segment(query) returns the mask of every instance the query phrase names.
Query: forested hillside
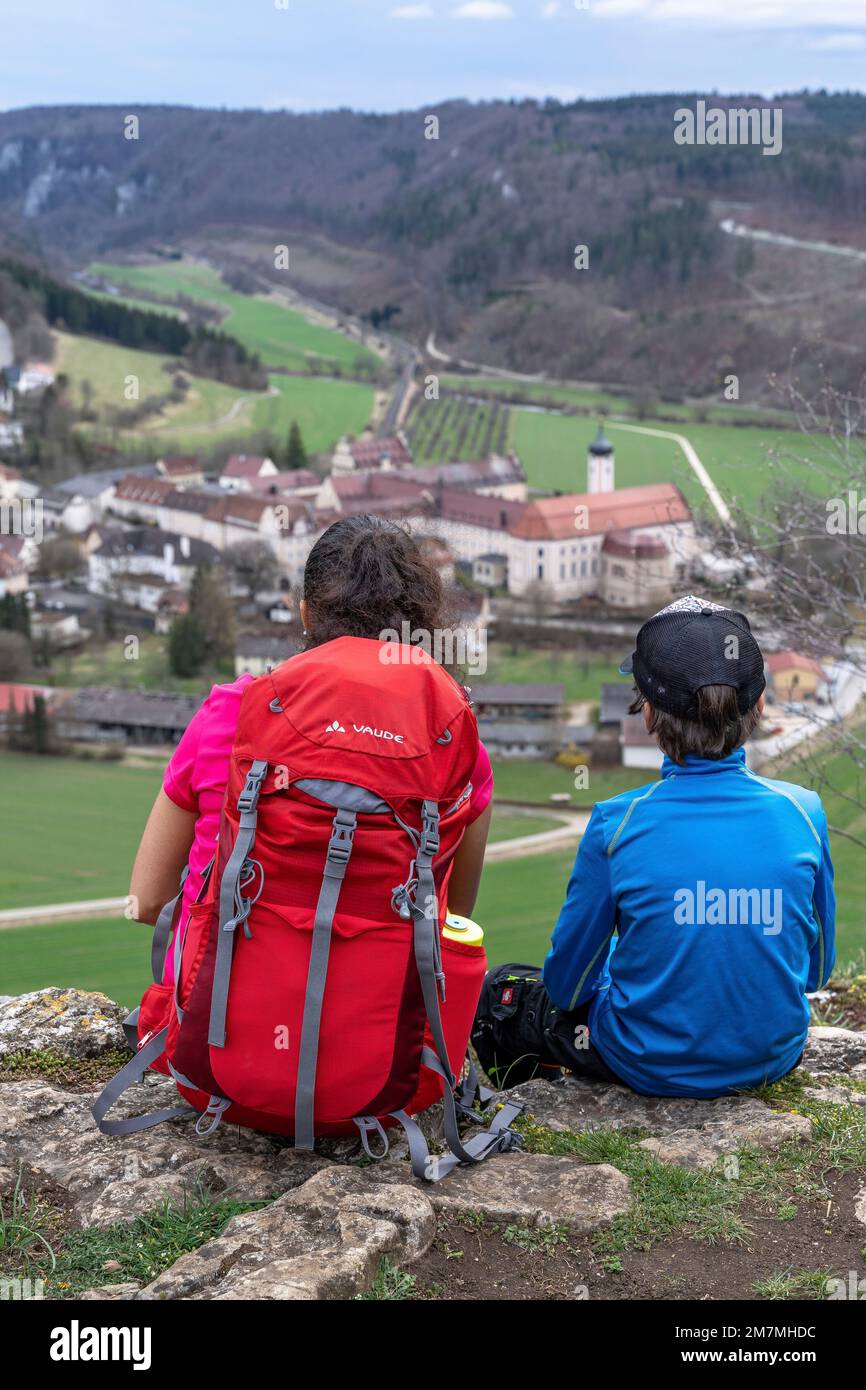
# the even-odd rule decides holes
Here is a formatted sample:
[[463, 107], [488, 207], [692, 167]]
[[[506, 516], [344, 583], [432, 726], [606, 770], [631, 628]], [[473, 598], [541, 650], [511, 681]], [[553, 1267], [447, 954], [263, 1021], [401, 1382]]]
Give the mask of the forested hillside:
[[[254, 286], [277, 280], [273, 248], [285, 243], [291, 250], [292, 285], [417, 339], [435, 330], [437, 342], [467, 357], [523, 370], [709, 393], [734, 361], [756, 399], [768, 370], [785, 371], [792, 351], [824, 338], [824, 362], [841, 381], [858, 373], [866, 271], [854, 259], [800, 257], [724, 234], [719, 225], [726, 216], [783, 234], [861, 245], [866, 204], [866, 97], [817, 93], [785, 97], [783, 150], [769, 158], [757, 146], [681, 146], [674, 142], [674, 111], [698, 98], [684, 93], [562, 105], [555, 102], [444, 103], [436, 109], [377, 116], [343, 111], [309, 115], [177, 108], [37, 108], [0, 114], [0, 216], [52, 254], [52, 264], [79, 269], [92, 257], [180, 247], [207, 255]], [[589, 269], [574, 269], [577, 245], [589, 247]], [[712, 99], [720, 105], [755, 105], [748, 96]], [[138, 117], [138, 139], [125, 139], [130, 114]], [[798, 317], [785, 317], [796, 293]]]

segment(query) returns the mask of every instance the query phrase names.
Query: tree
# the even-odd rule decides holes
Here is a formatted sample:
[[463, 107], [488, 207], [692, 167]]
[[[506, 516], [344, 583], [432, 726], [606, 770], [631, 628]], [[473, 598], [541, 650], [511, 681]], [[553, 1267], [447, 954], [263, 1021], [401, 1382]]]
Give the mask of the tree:
[[834, 669], [837, 710], [804, 703], [801, 717], [810, 719], [814, 730], [797, 748], [794, 780], [807, 782], [827, 800], [831, 832], [866, 849], [861, 825], [866, 804], [866, 728], [857, 712], [856, 696], [866, 681], [866, 571], [863, 564], [866, 533], [866, 377], [854, 392], [839, 391], [827, 383], [808, 398], [795, 386], [788, 392], [802, 431], [770, 451], [767, 463], [768, 491], [753, 512], [732, 503], [734, 519], [722, 539], [736, 565], [737, 578], [714, 598], [738, 608], [737, 581], [746, 575], [762, 606], [757, 615], [775, 648], [793, 650]]
[[198, 674], [204, 664], [207, 653], [205, 637], [198, 621], [192, 614], [188, 613], [177, 617], [173, 623], [169, 635], [168, 652], [170, 669], [174, 675], [180, 678], [189, 678]]
[[30, 621], [30, 611], [27, 604], [25, 594], [18, 595], [6, 594], [0, 601], [0, 629], [20, 633], [29, 639], [31, 630]]
[[189, 614], [195, 618], [204, 639], [206, 660], [215, 666], [234, 656], [235, 642], [234, 610], [226, 581], [225, 571], [205, 566], [196, 570], [190, 588], [190, 599]]
[[31, 652], [30, 643], [24, 635], [18, 632], [0, 631], [0, 680], [14, 682], [20, 680], [29, 671], [31, 664]]
[[265, 541], [240, 541], [227, 550], [224, 557], [226, 565], [237, 583], [252, 597], [259, 591], [275, 587], [279, 578], [279, 570], [275, 554], [272, 549]]
[[302, 469], [308, 467], [308, 457], [297, 422], [293, 421], [290, 428], [286, 453], [286, 465], [289, 470]]
[[62, 536], [43, 542], [40, 548], [37, 575], [41, 579], [67, 578], [79, 573], [83, 567], [83, 555], [79, 544], [71, 538]]

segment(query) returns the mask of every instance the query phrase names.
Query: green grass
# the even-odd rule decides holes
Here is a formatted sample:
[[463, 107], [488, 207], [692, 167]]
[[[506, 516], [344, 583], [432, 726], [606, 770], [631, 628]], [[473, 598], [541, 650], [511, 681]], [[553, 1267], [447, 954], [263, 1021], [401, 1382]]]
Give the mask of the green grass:
[[[553, 1132], [537, 1125], [530, 1114], [516, 1121], [530, 1152], [577, 1156], [587, 1163], [610, 1163], [630, 1176], [634, 1203], [631, 1210], [594, 1235], [593, 1246], [599, 1256], [614, 1257], [628, 1250], [646, 1250], [678, 1231], [687, 1230], [690, 1238], [710, 1244], [752, 1244], [758, 1235], [741, 1211], [745, 1201], [760, 1208], [760, 1238], [772, 1239], [772, 1221], [788, 1221], [791, 1202], [825, 1202], [832, 1194], [824, 1175], [861, 1171], [866, 1142], [866, 1110], [862, 1107], [815, 1101], [804, 1094], [811, 1078], [797, 1073], [755, 1093], [775, 1110], [799, 1112], [812, 1122], [809, 1142], [788, 1140], [775, 1151], [745, 1148], [738, 1151], [738, 1176], [728, 1179], [721, 1161], [710, 1171], [660, 1163], [639, 1146], [642, 1132], [615, 1130]], [[796, 1296], [807, 1288], [820, 1297], [821, 1279], [817, 1273], [788, 1286], [781, 1280], [759, 1291], [766, 1297]]]
[[528, 759], [507, 759], [493, 762], [496, 796], [507, 801], [524, 801], [541, 805], [548, 803], [552, 794], [569, 793], [574, 807], [589, 808], [597, 801], [604, 800], [619, 793], [655, 780], [651, 771], [644, 769], [629, 769], [620, 767], [589, 769], [589, 786], [575, 788], [573, 771], [557, 764]]
[[[821, 795], [831, 829], [830, 841], [835, 873], [837, 901], [837, 925], [842, 959], [852, 959], [858, 950], [866, 950], [866, 850], [844, 835], [832, 833], [835, 828], [866, 842], [866, 812], [857, 802], [866, 803], [866, 777], [847, 753], [843, 751], [819, 761], [813, 756], [788, 763], [773, 775], [781, 779], [814, 787]], [[863, 737], [865, 729], [855, 731], [857, 737]]]
[[544, 833], [561, 827], [562, 822], [552, 817], [534, 816], [511, 813], [506, 810], [495, 810], [490, 831], [489, 842], [494, 843], [525, 836]]
[[559, 683], [563, 685], [566, 700], [570, 702], [587, 701], [598, 703], [602, 682], [623, 682], [617, 668], [628, 647], [624, 642], [622, 653], [614, 657], [597, 657], [590, 654], [512, 646], [494, 641], [489, 644], [487, 656], [487, 670], [476, 684], [487, 682], [510, 682]]
[[[225, 437], [232, 438], [246, 431], [270, 430], [278, 439], [286, 438], [292, 420], [298, 423], [306, 446], [311, 453], [332, 448], [343, 434], [359, 434], [369, 422], [374, 402], [374, 387], [357, 382], [325, 378], [272, 375], [268, 392], [246, 391], [184, 372], [191, 386], [185, 400], [139, 422], [133, 430], [120, 431], [121, 438], [153, 437], [161, 446], [192, 450]], [[91, 386], [90, 402], [101, 418], [84, 428], [98, 437], [111, 429], [110, 412], [134, 404], [123, 399], [125, 377], [138, 375], [140, 400], [167, 393], [172, 382], [164, 366], [175, 359], [122, 347], [96, 339], [60, 334], [59, 368], [69, 376], [73, 403], [77, 406], [84, 404], [83, 382]]]
[[43, 1277], [47, 1298], [74, 1298], [88, 1289], [123, 1282], [149, 1283], [184, 1255], [222, 1234], [232, 1217], [263, 1207], [266, 1202], [245, 1202], [213, 1196], [200, 1185], [182, 1205], [168, 1203], [127, 1222], [116, 1222], [105, 1228], [91, 1227], [54, 1236], [58, 1215], [47, 1202], [27, 1194], [29, 1205], [24, 1218], [36, 1232], [45, 1230], [39, 1241], [23, 1250], [10, 1251], [6, 1262], [0, 1245], [0, 1266], [6, 1263], [10, 1273], [23, 1268], [29, 1277]]
[[[21, 994], [53, 986], [100, 991], [128, 1009], [137, 1005], [151, 980], [149, 964], [152, 929], [146, 925], [121, 919], [100, 919], [0, 930], [0, 979], [3, 993]], [[127, 881], [131, 858], [124, 868]]]
[[[614, 393], [597, 388], [529, 382], [511, 378], [479, 377], [445, 374], [440, 377], [440, 385], [452, 393], [492, 397], [507, 396], [530, 402], [552, 402], [573, 407], [577, 410], [599, 415], [620, 414], [627, 415], [636, 413], [634, 396], [627, 393]], [[658, 405], [659, 414], [674, 422], [682, 424], [704, 419], [727, 426], [733, 421], [759, 423], [770, 417], [778, 416], [782, 422], [789, 417], [781, 410], [751, 408], [728, 402], [716, 405], [677, 403], [660, 401]]]
[[[204, 698], [213, 683], [234, 679], [234, 663], [190, 678], [177, 678], [170, 670], [167, 653], [167, 638], [144, 632], [135, 634], [140, 639], [137, 660], [126, 659], [123, 635], [99, 644], [91, 642], [82, 650], [55, 654], [52, 659], [51, 683], [60, 687], [91, 685], [146, 689], [198, 695]], [[42, 672], [35, 668], [32, 674], [35, 683], [41, 683]]]
[[[809, 439], [791, 430], [754, 426], [733, 427], [720, 424], [672, 423], [648, 419], [637, 424], [685, 435], [693, 445], [711, 477], [730, 506], [755, 517], [779, 500], [780, 485], [794, 484], [826, 493], [829, 485], [824, 470], [836, 468], [825, 454], [826, 445], [819, 439]], [[510, 413], [509, 442], [521, 458], [530, 486], [546, 490], [586, 491], [586, 449], [595, 432], [595, 423], [584, 417], [536, 413], [512, 406]], [[621, 422], [609, 418], [604, 426], [615, 446], [616, 486], [629, 487], [664, 482], [676, 483], [693, 509], [707, 509], [707, 497], [675, 440], [638, 434], [621, 427]]]
[[367, 348], [330, 328], [310, 322], [300, 313], [275, 300], [241, 294], [227, 288], [216, 271], [198, 263], [183, 261], [144, 266], [131, 266], [105, 262], [94, 262], [87, 271], [127, 290], [144, 290], [167, 298], [182, 295], [216, 306], [225, 313], [220, 327], [258, 355], [265, 365], [303, 372], [311, 366], [320, 372], [334, 365], [351, 370], [357, 366], [368, 370], [378, 366], [378, 359]]
[[[146, 818], [161, 781], [161, 767], [143, 769], [71, 759], [40, 758], [4, 753], [0, 755], [0, 771], [4, 792], [0, 808], [0, 905], [9, 908], [124, 895], [128, 888], [130, 868]], [[14, 950], [11, 938], [26, 937], [26, 931], [0, 932], [0, 951]], [[78, 935], [78, 924], [37, 930]], [[42, 983], [82, 983], [71, 976]], [[143, 929], [124, 922], [124, 930], [142, 933]], [[51, 948], [49, 936], [40, 948], [40, 955]]]
[[473, 916], [484, 929], [486, 949], [491, 965], [512, 961], [540, 965], [548, 948], [550, 936], [561, 906], [567, 882], [574, 863], [575, 850], [573, 846], [560, 851], [490, 864], [485, 868], [478, 900]]

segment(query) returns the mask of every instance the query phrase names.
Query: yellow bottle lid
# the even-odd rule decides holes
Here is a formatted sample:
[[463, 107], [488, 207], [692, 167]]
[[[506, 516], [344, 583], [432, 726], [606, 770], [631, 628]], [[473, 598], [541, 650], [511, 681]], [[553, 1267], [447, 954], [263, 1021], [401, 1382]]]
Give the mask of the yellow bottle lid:
[[470, 945], [480, 946], [484, 939], [483, 929], [475, 922], [465, 917], [450, 913], [446, 916], [443, 934], [448, 939]]

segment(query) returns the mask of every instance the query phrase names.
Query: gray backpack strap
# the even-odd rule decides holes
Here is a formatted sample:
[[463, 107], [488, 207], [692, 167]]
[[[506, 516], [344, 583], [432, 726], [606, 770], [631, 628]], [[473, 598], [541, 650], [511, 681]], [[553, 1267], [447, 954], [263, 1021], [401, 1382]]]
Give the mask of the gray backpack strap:
[[[410, 904], [414, 925], [414, 952], [428, 1021], [435, 1049], [422, 1048], [421, 1063], [442, 1077], [445, 1136], [451, 1155], [431, 1157], [419, 1128], [404, 1112], [392, 1112], [407, 1134], [415, 1176], [438, 1181], [460, 1162], [480, 1162], [491, 1154], [519, 1146], [522, 1141], [508, 1126], [525, 1107], [509, 1103], [499, 1112], [489, 1127], [464, 1144], [459, 1134], [458, 1111], [467, 1116], [479, 1091], [474, 1067], [455, 1097], [455, 1078], [450, 1063], [441, 1020], [440, 999], [445, 1000], [445, 977], [442, 965], [438, 900], [432, 863], [439, 848], [439, 815], [437, 802], [425, 800], [422, 809], [422, 831], [416, 856], [417, 888], [414, 901]], [[493, 1093], [486, 1092], [481, 1096], [485, 1103]]]
[[189, 865], [186, 865], [181, 875], [179, 892], [174, 898], [164, 905], [159, 914], [153, 933], [151, 952], [151, 964], [154, 983], [162, 983], [166, 956], [172, 931], [176, 928], [181, 913], [185, 883], [189, 874]]
[[314, 1145], [314, 1102], [322, 1007], [328, 968], [333, 922], [343, 881], [351, 854], [357, 819], [355, 810], [340, 808], [334, 816], [314, 922], [302, 1024], [296, 1088], [294, 1143], [297, 1149], [311, 1150]]
[[166, 1027], [149, 1039], [121, 1070], [108, 1082], [93, 1106], [91, 1112], [101, 1132], [108, 1135], [126, 1135], [147, 1129], [165, 1121], [196, 1113], [191, 1107], [187, 1106], [165, 1109], [146, 1115], [119, 1120], [105, 1120], [105, 1115], [125, 1091], [132, 1085], [141, 1081], [151, 1065], [163, 1052], [168, 1029]]
[[237, 908], [239, 885], [244, 864], [254, 842], [257, 822], [257, 807], [261, 785], [268, 772], [268, 763], [264, 760], [257, 760], [252, 763], [243, 789], [238, 799], [239, 828], [233, 849], [225, 869], [220, 887], [219, 920], [209, 1023], [209, 1045], [221, 1048], [225, 1046], [225, 1025], [235, 930], [240, 919]]
[[[151, 952], [151, 964], [154, 983], [162, 983], [169, 942], [173, 935], [176, 943], [178, 935], [177, 930], [182, 910], [185, 885], [190, 872], [190, 866], [186, 865], [182, 871], [178, 894], [161, 909], [153, 934]], [[200, 889], [196, 899], [197, 903], [203, 899], [215, 861], [214, 857], [202, 871]]]
[[441, 1019], [439, 999], [445, 1000], [445, 979], [441, 960], [438, 898], [433, 871], [433, 861], [440, 847], [438, 804], [425, 799], [422, 810], [422, 829], [415, 860], [417, 887], [410, 908], [414, 924], [414, 951], [426, 1012], [434, 1044], [450, 1089], [454, 1084]]

